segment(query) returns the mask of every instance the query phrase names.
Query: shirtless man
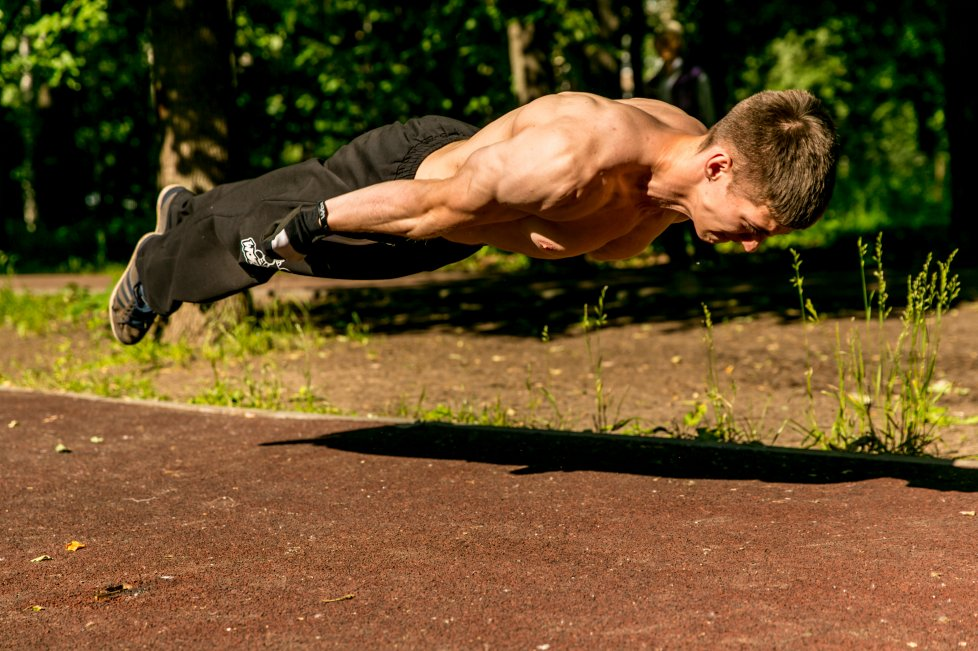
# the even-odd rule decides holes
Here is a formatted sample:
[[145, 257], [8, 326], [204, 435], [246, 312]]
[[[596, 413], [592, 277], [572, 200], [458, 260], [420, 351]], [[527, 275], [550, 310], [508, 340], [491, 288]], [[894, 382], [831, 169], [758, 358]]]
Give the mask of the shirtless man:
[[611, 100], [581, 92], [545, 96], [508, 113], [480, 130], [455, 120], [430, 116], [369, 131], [325, 160], [311, 160], [197, 195], [175, 185], [164, 189], [157, 200], [157, 229], [141, 239], [111, 298], [109, 311], [114, 336], [125, 345], [140, 342], [158, 315], [171, 314], [183, 302], [210, 302], [265, 282], [277, 271], [336, 278], [380, 278], [401, 276], [459, 261], [486, 245], [539, 258], [559, 258], [586, 254], [598, 260], [624, 259], [640, 253], [671, 224], [691, 220], [698, 236], [708, 243], [739, 241], [748, 253], [772, 235], [810, 226], [824, 214], [834, 186], [837, 145], [833, 122], [819, 101], [805, 91], [765, 91], [740, 102], [710, 130], [675, 106], [647, 99]]

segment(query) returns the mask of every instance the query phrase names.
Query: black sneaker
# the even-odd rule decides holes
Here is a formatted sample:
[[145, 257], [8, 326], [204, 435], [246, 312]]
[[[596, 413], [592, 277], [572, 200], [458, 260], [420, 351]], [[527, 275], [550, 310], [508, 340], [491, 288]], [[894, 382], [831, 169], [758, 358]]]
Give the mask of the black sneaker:
[[145, 234], [137, 244], [126, 269], [112, 292], [109, 302], [109, 318], [113, 334], [118, 341], [126, 345], [132, 345], [141, 341], [155, 321], [158, 315], [147, 304], [135, 264], [141, 246], [149, 239], [160, 235], [154, 232]]

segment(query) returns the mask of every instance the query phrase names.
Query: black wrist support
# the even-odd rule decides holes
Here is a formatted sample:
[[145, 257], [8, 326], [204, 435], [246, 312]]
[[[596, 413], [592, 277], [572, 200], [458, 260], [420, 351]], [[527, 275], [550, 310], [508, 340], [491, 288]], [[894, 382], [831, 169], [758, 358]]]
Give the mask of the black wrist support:
[[324, 201], [310, 206], [301, 206], [286, 220], [264, 244], [265, 253], [273, 259], [300, 259], [309, 253], [315, 240], [328, 236], [331, 232], [327, 224], [328, 213]]
[[301, 207], [293, 218], [285, 224], [284, 229], [291, 245], [295, 251], [304, 255], [308, 254], [315, 239], [327, 236], [330, 232], [326, 222], [328, 215], [324, 201], [315, 205]]

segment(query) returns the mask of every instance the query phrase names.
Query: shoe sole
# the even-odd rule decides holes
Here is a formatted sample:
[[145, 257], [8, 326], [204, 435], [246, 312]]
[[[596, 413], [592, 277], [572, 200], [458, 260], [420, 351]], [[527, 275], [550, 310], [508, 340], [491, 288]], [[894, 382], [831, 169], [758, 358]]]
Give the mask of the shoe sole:
[[131, 268], [135, 265], [138, 252], [145, 241], [160, 234], [156, 232], [150, 232], [143, 235], [137, 243], [129, 262], [126, 267], [119, 280], [116, 284], [110, 296], [108, 306], [108, 316], [113, 335], [118, 342], [127, 345], [132, 345], [125, 342], [117, 330], [117, 325], [112, 310], [116, 297], [128, 275]]

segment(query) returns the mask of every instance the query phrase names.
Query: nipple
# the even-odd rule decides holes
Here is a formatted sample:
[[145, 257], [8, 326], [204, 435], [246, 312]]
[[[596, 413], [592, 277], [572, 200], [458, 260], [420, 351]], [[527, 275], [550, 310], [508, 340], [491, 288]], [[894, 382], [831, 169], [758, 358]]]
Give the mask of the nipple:
[[564, 251], [564, 247], [558, 244], [552, 240], [536, 232], [530, 232], [530, 238], [534, 245], [541, 250], [548, 251], [560, 252]]

